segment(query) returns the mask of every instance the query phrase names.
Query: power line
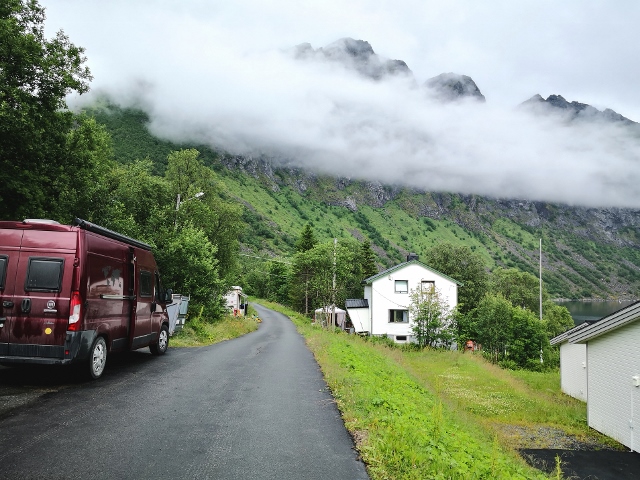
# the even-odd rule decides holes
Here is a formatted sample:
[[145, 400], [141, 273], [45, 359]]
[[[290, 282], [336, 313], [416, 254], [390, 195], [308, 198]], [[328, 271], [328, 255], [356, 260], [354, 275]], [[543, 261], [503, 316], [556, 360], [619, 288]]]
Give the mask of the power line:
[[277, 259], [269, 257], [263, 257], [252, 255], [240, 253], [239, 255], [244, 256], [255, 258], [267, 261], [271, 261], [289, 264], [292, 264], [292, 262]]

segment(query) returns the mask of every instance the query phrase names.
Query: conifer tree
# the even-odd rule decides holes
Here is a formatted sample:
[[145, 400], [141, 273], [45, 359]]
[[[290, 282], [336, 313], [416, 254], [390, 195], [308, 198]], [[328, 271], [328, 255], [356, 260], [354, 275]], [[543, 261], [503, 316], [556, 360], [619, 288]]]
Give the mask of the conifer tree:
[[367, 278], [374, 275], [378, 273], [378, 271], [375, 260], [375, 254], [373, 251], [371, 243], [367, 238], [361, 245], [360, 250], [360, 260], [363, 278]]
[[317, 243], [313, 230], [310, 224], [306, 224], [302, 232], [300, 237], [295, 245], [296, 252], [305, 252], [312, 249]]

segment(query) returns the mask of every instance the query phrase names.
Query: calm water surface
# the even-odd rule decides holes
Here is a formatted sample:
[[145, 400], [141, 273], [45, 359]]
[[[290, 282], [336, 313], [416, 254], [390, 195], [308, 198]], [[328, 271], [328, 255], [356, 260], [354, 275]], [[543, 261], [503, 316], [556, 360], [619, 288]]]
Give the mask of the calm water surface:
[[602, 318], [633, 303], [633, 301], [596, 301], [592, 302], [582, 301], [566, 301], [564, 302], [557, 302], [559, 305], [564, 306], [568, 309], [576, 325], [580, 324], [588, 320], [597, 320]]

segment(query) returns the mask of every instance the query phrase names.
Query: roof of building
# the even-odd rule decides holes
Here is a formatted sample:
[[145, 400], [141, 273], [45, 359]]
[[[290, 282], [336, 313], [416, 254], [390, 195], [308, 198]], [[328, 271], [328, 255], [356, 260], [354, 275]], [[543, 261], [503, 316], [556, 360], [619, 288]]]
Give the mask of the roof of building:
[[462, 283], [432, 268], [419, 261], [414, 259], [402, 263], [383, 271], [375, 275], [369, 277], [363, 280], [362, 284], [369, 284], [378, 279], [412, 264], [416, 264], [460, 286], [464, 286]]
[[587, 328], [591, 324], [596, 321], [590, 320], [591, 321], [586, 321], [566, 331], [549, 340], [551, 345], [555, 345], [560, 344], [566, 341], [568, 341], [568, 337], [575, 332], [582, 329]]
[[584, 343], [590, 340], [608, 333], [640, 319], [640, 300], [619, 310], [605, 317], [583, 329], [578, 330], [568, 335], [568, 341], [572, 343]]
[[345, 306], [347, 309], [352, 308], [350, 309], [359, 308], [369, 308], [368, 299], [346, 299], [345, 302]]

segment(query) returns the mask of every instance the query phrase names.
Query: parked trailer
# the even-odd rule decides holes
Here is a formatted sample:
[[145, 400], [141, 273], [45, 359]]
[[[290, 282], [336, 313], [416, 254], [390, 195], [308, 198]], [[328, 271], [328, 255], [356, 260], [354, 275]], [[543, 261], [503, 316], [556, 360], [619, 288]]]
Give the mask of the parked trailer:
[[108, 353], [133, 350], [149, 346], [152, 354], [161, 355], [167, 351], [169, 324], [166, 307], [172, 293], [162, 290], [158, 269], [150, 245], [80, 219], [76, 219], [71, 226], [48, 220], [0, 221], [0, 364], [84, 364], [83, 369], [93, 378], [99, 378], [104, 371]]

